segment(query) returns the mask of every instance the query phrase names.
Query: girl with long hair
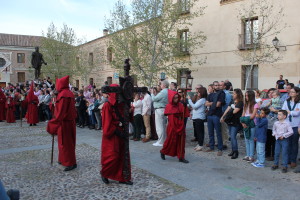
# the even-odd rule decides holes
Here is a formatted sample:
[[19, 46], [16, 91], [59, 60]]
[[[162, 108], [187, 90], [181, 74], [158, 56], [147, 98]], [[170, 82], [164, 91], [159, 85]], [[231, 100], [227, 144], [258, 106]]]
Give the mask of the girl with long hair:
[[246, 146], [246, 156], [242, 159], [248, 162], [253, 162], [254, 160], [254, 142], [255, 126], [253, 121], [255, 117], [259, 107], [257, 103], [256, 105], [255, 99], [255, 95], [254, 91], [247, 91], [245, 94], [244, 105], [242, 117], [249, 117], [248, 123], [242, 122], [242, 125], [244, 129], [244, 133]]

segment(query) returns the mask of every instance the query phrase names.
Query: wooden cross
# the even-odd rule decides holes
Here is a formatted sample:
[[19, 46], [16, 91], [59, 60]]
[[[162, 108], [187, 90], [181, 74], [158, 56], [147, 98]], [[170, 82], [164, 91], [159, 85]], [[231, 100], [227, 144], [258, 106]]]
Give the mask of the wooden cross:
[[[124, 117], [124, 123], [122, 123], [124, 129], [124, 133], [126, 137], [124, 140], [125, 140], [125, 155], [129, 155], [129, 118], [130, 120], [129, 112], [133, 98], [134, 93], [140, 92], [144, 93], [148, 91], [148, 87], [134, 87], [134, 81], [133, 77], [130, 76], [130, 65], [129, 63], [130, 59], [126, 59], [125, 61], [124, 70], [124, 76], [126, 77], [119, 77], [119, 82], [120, 86], [119, 87], [115, 87], [105, 86], [100, 89], [104, 93], [118, 93], [118, 100], [117, 98], [118, 103], [123, 103], [124, 105], [123, 109]], [[126, 177], [127, 172], [128, 169], [123, 169], [123, 173]], [[124, 163], [125, 165], [123, 166], [128, 166], [129, 163]], [[129, 161], [129, 159], [125, 159], [125, 162]]]

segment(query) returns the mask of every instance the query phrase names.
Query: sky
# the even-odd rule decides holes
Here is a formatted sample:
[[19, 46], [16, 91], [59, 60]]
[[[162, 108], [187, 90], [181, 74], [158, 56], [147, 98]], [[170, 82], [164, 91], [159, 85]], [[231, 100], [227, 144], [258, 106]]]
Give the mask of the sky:
[[[103, 36], [104, 22], [105, 16], [108, 16], [114, 5], [117, 0], [11, 0], [7, 1], [1, 1], [0, 24], [0, 33], [14, 34], [27, 35], [42, 36], [42, 31], [46, 32], [51, 22], [59, 29], [65, 24], [70, 28], [72, 28], [75, 32], [77, 37], [89, 41], [97, 38]], [[130, 4], [130, 0], [124, 0], [125, 4]]]

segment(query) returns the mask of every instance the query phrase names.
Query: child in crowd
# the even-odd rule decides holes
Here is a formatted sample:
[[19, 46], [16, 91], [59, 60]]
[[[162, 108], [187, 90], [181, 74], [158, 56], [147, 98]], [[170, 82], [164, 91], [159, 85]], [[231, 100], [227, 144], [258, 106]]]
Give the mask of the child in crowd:
[[288, 114], [286, 110], [280, 110], [278, 111], [278, 115], [277, 117], [279, 121], [276, 121], [273, 126], [273, 131], [272, 135], [276, 137], [275, 149], [274, 164], [271, 169], [274, 170], [278, 169], [279, 159], [280, 152], [282, 151], [282, 162], [283, 164], [282, 173], [287, 173], [288, 157], [289, 142], [288, 137], [292, 136], [293, 134], [293, 130], [289, 123], [285, 120]]
[[262, 100], [260, 96], [261, 95], [261, 91], [257, 89], [258, 90], [254, 90], [255, 94], [255, 100], [258, 105], [261, 106], [262, 102]]
[[267, 108], [262, 108], [259, 115], [258, 113], [256, 117], [257, 119], [256, 126], [256, 130], [255, 134], [254, 139], [256, 141], [257, 161], [251, 164], [255, 167], [262, 168], [264, 167], [265, 157], [265, 144], [267, 139], [267, 135], [268, 121], [266, 117], [270, 112], [271, 111]]
[[[270, 102], [268, 106], [270, 106], [270, 108], [275, 108], [273, 109], [277, 110], [281, 109], [282, 105], [282, 103], [280, 99], [280, 94], [279, 90], [274, 90], [272, 94], [272, 98], [273, 97]], [[274, 112], [270, 112], [270, 117], [276, 117], [277, 115], [278, 114]]]

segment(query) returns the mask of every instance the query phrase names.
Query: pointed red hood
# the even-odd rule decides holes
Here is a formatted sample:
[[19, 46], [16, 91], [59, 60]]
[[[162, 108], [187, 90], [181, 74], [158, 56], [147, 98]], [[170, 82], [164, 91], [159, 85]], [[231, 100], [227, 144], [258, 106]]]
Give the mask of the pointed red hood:
[[26, 98], [28, 102], [36, 100], [37, 101], [38, 101], [38, 97], [35, 95], [34, 94], [34, 83], [32, 80], [31, 84], [30, 89], [28, 93]]
[[69, 76], [64, 76], [66, 77], [63, 77], [59, 79], [57, 79], [56, 84], [56, 89], [59, 93], [60, 92], [65, 89], [69, 89]]
[[[115, 93], [109, 93], [109, 95], [108, 100], [110, 104], [115, 105], [117, 102], [117, 95], [119, 94]], [[119, 85], [117, 84], [111, 84], [110, 87], [119, 87]]]
[[177, 94], [179, 99], [178, 102], [180, 101], [180, 96], [177, 92], [172, 90], [168, 90], [168, 103], [174, 105], [177, 105], [173, 103], [173, 99], [176, 94]]
[[[180, 103], [180, 96], [176, 91], [168, 90], [168, 102], [169, 102], [166, 106], [164, 114], [167, 115], [172, 114], [183, 113], [183, 110], [184, 108], [182, 103]], [[178, 95], [178, 103], [174, 104], [173, 99], [175, 95]]]

